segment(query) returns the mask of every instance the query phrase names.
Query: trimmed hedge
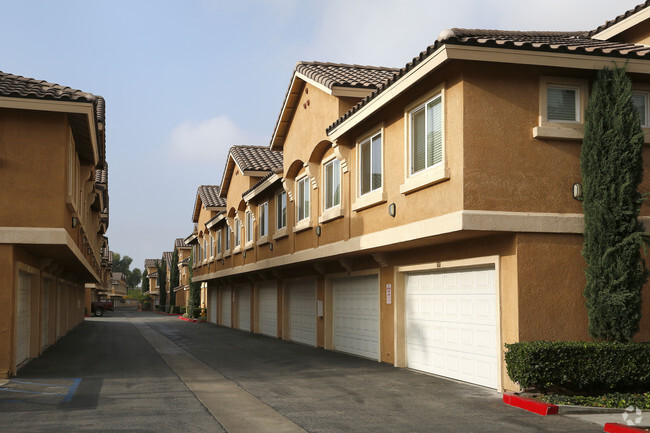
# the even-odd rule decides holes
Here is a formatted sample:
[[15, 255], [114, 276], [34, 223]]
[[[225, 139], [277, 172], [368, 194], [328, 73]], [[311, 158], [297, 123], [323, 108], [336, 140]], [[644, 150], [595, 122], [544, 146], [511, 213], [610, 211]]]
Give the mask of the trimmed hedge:
[[185, 314], [186, 312], [186, 308], [187, 310], [186, 306], [180, 306], [179, 309], [179, 314]]
[[181, 314], [181, 307], [179, 306], [172, 306], [171, 309], [171, 313], [174, 314]]
[[196, 319], [200, 317], [201, 311], [202, 310], [200, 307], [196, 307], [191, 309], [190, 317]]
[[617, 408], [625, 409], [630, 406], [644, 410], [650, 409], [650, 392], [642, 394], [618, 393], [611, 393], [598, 396], [568, 396], [555, 394], [538, 396], [537, 398], [548, 403], [560, 405], [573, 405], [594, 407]]
[[650, 391], [650, 343], [571, 342], [532, 341], [504, 345], [508, 349], [505, 355], [508, 375], [524, 389], [536, 389], [543, 392], [550, 390], [564, 389], [576, 392], [587, 393], [615, 391]]

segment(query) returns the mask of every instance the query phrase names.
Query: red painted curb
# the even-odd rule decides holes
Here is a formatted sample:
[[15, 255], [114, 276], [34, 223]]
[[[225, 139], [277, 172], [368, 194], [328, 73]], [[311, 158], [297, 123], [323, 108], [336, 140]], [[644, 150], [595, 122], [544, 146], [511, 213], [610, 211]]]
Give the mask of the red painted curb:
[[546, 403], [533, 399], [522, 397], [508, 393], [503, 393], [503, 403], [516, 407], [517, 407], [542, 416], [558, 414], [558, 406], [556, 405]]
[[647, 433], [648, 430], [638, 428], [618, 423], [606, 423], [604, 426], [604, 432], [611, 433], [629, 433], [640, 432]]
[[182, 316], [178, 316], [179, 319], [190, 322], [199, 323], [206, 323], [206, 321], [198, 321], [200, 320], [186, 318]]

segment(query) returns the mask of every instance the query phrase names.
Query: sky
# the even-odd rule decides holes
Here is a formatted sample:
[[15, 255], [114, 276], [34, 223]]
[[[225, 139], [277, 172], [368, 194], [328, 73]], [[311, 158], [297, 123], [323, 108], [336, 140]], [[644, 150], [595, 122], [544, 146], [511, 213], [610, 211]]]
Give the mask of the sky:
[[48, 81], [103, 96], [106, 100], [107, 157], [109, 165], [110, 226], [107, 234], [111, 250], [133, 258], [132, 268], [143, 268], [144, 258], [160, 258], [163, 251], [172, 251], [175, 238], [188, 236], [193, 231], [192, 214], [198, 185], [220, 183], [229, 147], [236, 144], [268, 145], [296, 63], [301, 60], [401, 67], [435, 41], [442, 30], [454, 27], [514, 30], [590, 30], [639, 4], [642, 0], [456, 0], [452, 2], [437, 0], [137, 0], [22, 0], [3, 3], [3, 23], [0, 29], [0, 71]]

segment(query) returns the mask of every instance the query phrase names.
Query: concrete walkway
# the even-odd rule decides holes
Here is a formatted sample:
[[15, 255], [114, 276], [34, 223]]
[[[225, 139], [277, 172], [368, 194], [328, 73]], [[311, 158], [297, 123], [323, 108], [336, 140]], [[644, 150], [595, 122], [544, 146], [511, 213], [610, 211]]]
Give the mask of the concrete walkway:
[[196, 396], [221, 425], [230, 433], [270, 432], [285, 433], [305, 433], [303, 429], [233, 383], [150, 327], [140, 318], [135, 318], [133, 314], [126, 314], [129, 319], [152, 347], [160, 354], [163, 359]]

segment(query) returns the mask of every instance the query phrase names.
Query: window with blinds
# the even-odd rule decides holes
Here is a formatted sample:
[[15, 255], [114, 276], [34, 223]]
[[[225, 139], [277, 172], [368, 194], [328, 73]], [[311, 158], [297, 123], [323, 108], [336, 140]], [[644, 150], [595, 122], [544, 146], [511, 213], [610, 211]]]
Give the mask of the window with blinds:
[[217, 233], [217, 255], [221, 255], [222, 253], [222, 230], [219, 230]]
[[565, 122], [580, 122], [578, 107], [579, 107], [580, 96], [578, 87], [558, 86], [549, 85], [547, 88], [547, 117], [548, 121]]
[[309, 208], [310, 206], [309, 183], [309, 177], [304, 177], [297, 182], [297, 208], [298, 222], [306, 219], [310, 217], [310, 212]]
[[642, 127], [648, 127], [650, 123], [649, 118], [648, 108], [649, 92], [634, 92], [632, 100], [634, 106], [638, 112], [640, 121]]
[[335, 158], [324, 165], [324, 210], [330, 209], [340, 204], [340, 164], [339, 160]]
[[443, 155], [442, 130], [442, 99], [440, 93], [428, 102], [417, 107], [410, 112], [411, 140], [411, 153], [410, 157], [411, 165], [410, 169], [412, 175], [441, 163]]
[[359, 195], [363, 195], [381, 188], [382, 186], [382, 137], [380, 132], [364, 141], [359, 146]]
[[286, 210], [287, 206], [286, 197], [286, 192], [283, 190], [276, 195], [276, 228], [279, 229], [285, 228], [287, 224], [286, 217]]
[[241, 245], [241, 223], [239, 219], [240, 218], [235, 218], [234, 223], [235, 221], [234, 236], [234, 246], [237, 247]]
[[253, 222], [252, 215], [250, 211], [246, 211], [245, 216], [245, 221], [246, 225], [245, 230], [245, 235], [246, 243], [252, 242], [253, 238]]
[[260, 237], [267, 236], [268, 234], [268, 202], [264, 202], [266, 203], [261, 204], [259, 208], [259, 232]]

